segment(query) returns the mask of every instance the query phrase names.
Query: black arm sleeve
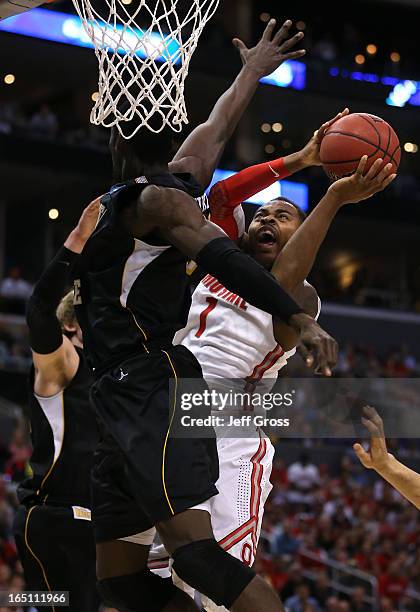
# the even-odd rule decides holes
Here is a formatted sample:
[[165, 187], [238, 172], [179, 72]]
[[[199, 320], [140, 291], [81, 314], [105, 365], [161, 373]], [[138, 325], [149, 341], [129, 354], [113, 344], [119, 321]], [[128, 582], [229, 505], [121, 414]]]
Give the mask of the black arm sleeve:
[[303, 311], [268, 271], [249, 256], [242, 252], [230, 239], [222, 237], [212, 240], [197, 254], [196, 261], [199, 266], [212, 275], [228, 289], [237, 294], [254, 306], [282, 320], [287, 323], [292, 315], [302, 313]]
[[65, 292], [70, 272], [79, 256], [65, 247], [62, 247], [43, 273], [35, 287], [33, 293], [28, 302], [27, 315], [27, 322], [29, 329], [30, 345], [33, 350], [40, 354], [49, 354], [57, 350], [61, 345], [63, 341], [61, 326], [56, 315], [56, 310]]

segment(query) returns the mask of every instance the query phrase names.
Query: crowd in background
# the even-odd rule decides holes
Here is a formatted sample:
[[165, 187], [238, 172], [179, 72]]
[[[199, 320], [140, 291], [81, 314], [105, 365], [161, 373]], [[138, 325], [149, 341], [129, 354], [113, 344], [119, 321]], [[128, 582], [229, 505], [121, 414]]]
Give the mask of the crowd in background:
[[[275, 461], [272, 474], [273, 489], [266, 507], [256, 569], [278, 591], [290, 612], [367, 612], [373, 608], [366, 598], [373, 597], [380, 601], [380, 612], [418, 610], [420, 605], [420, 514], [390, 487], [361, 466], [351, 450], [351, 440], [346, 440], [332, 447], [322, 439], [297, 446], [296, 441], [277, 441]], [[31, 453], [24, 421], [18, 421], [11, 443], [6, 447], [0, 442], [0, 590], [23, 590], [22, 568], [17, 556], [12, 534], [13, 517], [17, 506], [16, 485], [27, 473], [27, 462]], [[395, 440], [390, 442], [392, 452], [420, 460], [419, 452], [414, 445], [403, 447]], [[362, 574], [347, 572], [341, 565], [352, 570], [359, 570]], [[296, 460], [290, 461], [289, 456], [295, 454]], [[333, 569], [330, 562], [338, 564]]]
[[[337, 462], [311, 462], [309, 454], [304, 454], [295, 462], [287, 467], [287, 446], [279, 442], [272, 477], [274, 487], [267, 506], [264, 520], [262, 541], [256, 567], [277, 589], [290, 612], [316, 612], [323, 610], [330, 612], [367, 612], [374, 607], [365, 601], [366, 596], [380, 599], [380, 612], [389, 612], [400, 609], [418, 610], [420, 606], [420, 553], [419, 548], [420, 514], [389, 486], [363, 469], [351, 452], [351, 441], [346, 440], [337, 456]], [[340, 565], [369, 574], [350, 573], [343, 570]], [[334, 568], [328, 565], [330, 561], [338, 563]], [[375, 582], [369, 582], [373, 575]]]

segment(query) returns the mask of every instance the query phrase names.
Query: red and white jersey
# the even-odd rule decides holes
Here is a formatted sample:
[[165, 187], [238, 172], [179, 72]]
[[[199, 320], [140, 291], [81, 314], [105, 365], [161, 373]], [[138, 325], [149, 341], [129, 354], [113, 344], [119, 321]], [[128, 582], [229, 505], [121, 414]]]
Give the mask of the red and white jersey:
[[[207, 275], [200, 283], [193, 294], [192, 303], [186, 327], [175, 334], [174, 344], [184, 344], [195, 356], [201, 365], [204, 379], [240, 379], [257, 381], [264, 378], [276, 380], [278, 372], [296, 352], [295, 348], [285, 353], [274, 337], [272, 316], [246, 302], [242, 298], [226, 289], [213, 276]], [[321, 306], [319, 301], [318, 315]]]

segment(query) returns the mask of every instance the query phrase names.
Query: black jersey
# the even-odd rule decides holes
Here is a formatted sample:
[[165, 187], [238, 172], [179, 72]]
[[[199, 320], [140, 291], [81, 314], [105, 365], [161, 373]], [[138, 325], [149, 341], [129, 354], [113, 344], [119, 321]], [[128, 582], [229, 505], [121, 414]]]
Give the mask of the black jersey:
[[180, 189], [193, 197], [204, 213], [208, 208], [208, 203], [201, 187], [190, 174], [172, 174], [168, 172], [160, 175], [144, 176], [132, 181], [114, 186], [107, 195], [103, 197], [100, 218], [96, 229], [85, 246], [75, 271], [75, 306], [78, 319], [83, 332], [84, 342], [92, 366], [99, 374], [127, 356], [144, 350], [148, 343], [162, 346], [171, 342], [176, 331], [185, 325], [191, 300], [186, 271], [187, 258], [171, 245], [151, 235], [142, 240], [136, 239], [124, 228], [120, 213], [124, 208], [135, 204], [142, 190], [149, 184]]
[[31, 395], [29, 407], [33, 452], [30, 463], [34, 475], [20, 484], [18, 488], [18, 498], [23, 503], [42, 502], [46, 501], [57, 504], [86, 507], [90, 509], [90, 474], [93, 461], [93, 455], [99, 438], [95, 414], [90, 404], [89, 397], [90, 387], [93, 381], [92, 372], [82, 350], [76, 349], [80, 358], [79, 366], [75, 376], [67, 388], [52, 397], [46, 398], [36, 396], [33, 390], [34, 380], [34, 369], [31, 374]]

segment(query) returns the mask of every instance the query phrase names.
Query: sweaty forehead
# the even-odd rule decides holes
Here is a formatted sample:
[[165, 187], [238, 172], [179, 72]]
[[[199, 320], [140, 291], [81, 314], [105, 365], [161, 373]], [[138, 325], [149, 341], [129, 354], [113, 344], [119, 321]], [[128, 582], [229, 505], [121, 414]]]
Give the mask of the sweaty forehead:
[[271, 213], [286, 212], [290, 214], [294, 217], [298, 217], [298, 212], [295, 206], [294, 206], [288, 202], [281, 200], [276, 200], [263, 205], [257, 210], [255, 214], [262, 212], [267, 214]]

